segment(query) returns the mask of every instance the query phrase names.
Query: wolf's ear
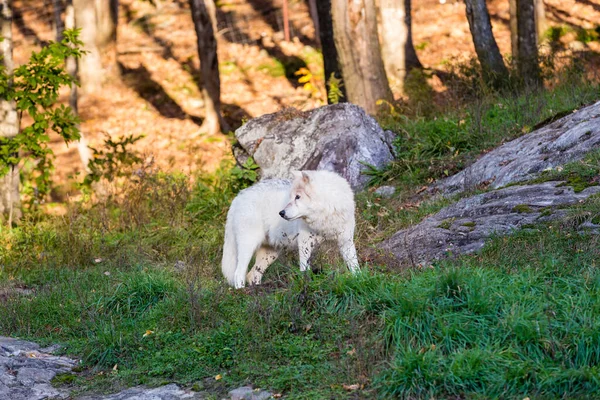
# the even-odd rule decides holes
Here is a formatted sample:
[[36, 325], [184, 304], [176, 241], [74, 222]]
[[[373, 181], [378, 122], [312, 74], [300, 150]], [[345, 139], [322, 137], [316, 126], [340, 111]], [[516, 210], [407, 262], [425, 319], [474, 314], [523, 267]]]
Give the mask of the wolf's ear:
[[306, 184], [310, 183], [310, 178], [308, 174], [304, 171], [294, 171], [293, 170], [292, 175], [295, 181], [300, 181], [304, 184]]
[[308, 174], [305, 172], [303, 171], [301, 172], [303, 183], [306, 184], [310, 183], [310, 178]]

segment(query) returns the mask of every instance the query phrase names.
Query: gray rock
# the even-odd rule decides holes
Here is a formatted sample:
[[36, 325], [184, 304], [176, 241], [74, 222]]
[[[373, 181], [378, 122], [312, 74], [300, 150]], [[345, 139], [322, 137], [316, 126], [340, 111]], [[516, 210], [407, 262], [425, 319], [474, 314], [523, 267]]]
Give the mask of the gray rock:
[[57, 375], [57, 371], [53, 369], [33, 368], [19, 368], [17, 375], [17, 380], [21, 385], [26, 386], [33, 386], [34, 383], [48, 383]]
[[380, 168], [393, 160], [393, 134], [389, 130], [384, 132], [374, 119], [358, 106], [346, 103], [321, 107], [307, 112], [284, 110], [278, 113], [266, 115], [253, 119], [238, 129], [235, 134], [241, 148], [234, 148], [234, 154], [239, 163], [244, 164], [250, 154], [261, 169], [261, 177], [273, 177], [290, 178], [290, 172], [296, 170], [329, 170], [337, 172], [346, 178], [355, 190], [364, 189], [370, 178], [360, 172], [366, 169], [364, 163]]
[[[59, 346], [52, 346], [42, 349], [35, 343], [0, 336], [0, 400], [37, 400], [64, 399], [71, 398], [68, 388], [53, 388], [50, 382], [57, 374], [70, 372], [79, 362], [70, 358], [53, 355], [48, 353], [58, 350]], [[88, 395], [76, 398], [80, 400], [199, 400], [205, 398], [206, 394], [184, 389], [174, 383], [156, 388], [149, 388], [141, 386], [127, 389], [115, 394], [105, 395]], [[244, 397], [236, 397], [241, 399], [258, 400], [264, 400], [272, 397], [271, 393], [264, 391], [255, 391], [248, 387], [249, 390]]]
[[96, 395], [80, 397], [77, 400], [185, 400], [198, 400], [203, 398], [203, 394], [185, 390], [174, 384], [167, 385], [155, 388], [138, 387], [130, 388], [118, 393], [110, 395]]
[[0, 355], [8, 356], [11, 355], [15, 355], [21, 352], [26, 351], [38, 350], [40, 346], [35, 343], [17, 339], [5, 337], [0, 336]]
[[268, 391], [256, 390], [249, 386], [245, 386], [233, 390], [229, 392], [230, 400], [265, 400], [271, 398], [272, 394]]
[[41, 353], [54, 354], [63, 348], [61, 347], [63, 346], [56, 344], [54, 344], [47, 347], [39, 349], [39, 350]]
[[490, 184], [490, 188], [498, 188], [513, 183], [530, 180], [538, 176], [543, 170], [561, 165], [580, 159], [592, 150], [600, 147], [600, 101], [562, 118], [535, 131], [505, 144], [486, 154], [469, 167], [459, 173], [441, 181], [435, 185], [434, 189], [445, 195], [450, 195], [470, 190], [481, 185]]
[[77, 361], [64, 357], [55, 356], [42, 351], [36, 343], [0, 336], [0, 400], [31, 400], [54, 399], [65, 399], [69, 397], [68, 390], [55, 388], [49, 383], [56, 374], [70, 371], [76, 365]]
[[506, 235], [525, 225], [548, 221], [564, 217], [566, 212], [561, 207], [578, 203], [595, 194], [600, 193], [600, 186], [590, 187], [576, 194], [571, 187], [561, 186], [561, 182], [546, 182], [540, 184], [521, 186], [513, 186], [462, 199], [456, 203], [445, 208], [436, 214], [427, 218], [418, 225], [398, 231], [390, 238], [379, 245], [385, 259], [404, 266], [425, 265], [434, 260], [453, 255], [469, 253], [479, 250], [492, 235]]
[[377, 195], [384, 198], [390, 198], [395, 194], [396, 190], [397, 189], [393, 186], [382, 186], [378, 188], [373, 192]]

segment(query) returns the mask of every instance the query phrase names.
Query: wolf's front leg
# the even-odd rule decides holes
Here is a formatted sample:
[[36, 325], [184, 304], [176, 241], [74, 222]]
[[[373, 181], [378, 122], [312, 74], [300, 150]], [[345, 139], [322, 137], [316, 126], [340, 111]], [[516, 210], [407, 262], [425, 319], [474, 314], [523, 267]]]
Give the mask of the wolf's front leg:
[[339, 249], [342, 256], [350, 272], [354, 274], [360, 270], [357, 254], [354, 242], [352, 236], [347, 237], [342, 235], [338, 240]]
[[299, 233], [298, 240], [299, 254], [300, 270], [304, 272], [309, 269], [310, 265], [309, 261], [313, 252], [323, 240], [323, 237], [311, 231], [307, 230], [301, 230]]

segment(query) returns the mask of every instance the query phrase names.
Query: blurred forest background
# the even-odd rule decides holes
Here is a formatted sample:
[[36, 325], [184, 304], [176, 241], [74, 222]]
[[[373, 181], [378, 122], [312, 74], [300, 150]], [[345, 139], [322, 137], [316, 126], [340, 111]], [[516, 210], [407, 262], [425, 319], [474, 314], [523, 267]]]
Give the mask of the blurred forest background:
[[[100, 49], [103, 74], [98, 73], [101, 84], [79, 92], [79, 111], [82, 132], [92, 148], [99, 145], [108, 137], [116, 138], [124, 135], [145, 136], [134, 146], [146, 156], [154, 155], [156, 164], [167, 170], [180, 170], [190, 175], [199, 170], [214, 171], [230, 152], [227, 136], [208, 134], [202, 126], [205, 102], [198, 85], [200, 75], [195, 33], [188, 0], [119, 0], [118, 5], [118, 23], [116, 29], [116, 49]], [[289, 40], [285, 41], [283, 4], [282, 0], [224, 0], [216, 2], [216, 19], [222, 111], [227, 127], [233, 130], [249, 118], [291, 107], [307, 110], [327, 103], [326, 84], [322, 55], [309, 2], [289, 0]], [[412, 3], [412, 35], [415, 50], [424, 72], [407, 90], [402, 90], [402, 83], [388, 75], [396, 109], [406, 115], [423, 115], [433, 109], [440, 111], [465, 103], [467, 95], [465, 69], [476, 56], [463, 1], [423, 0]], [[545, 0], [546, 29], [541, 38], [552, 45], [558, 61], [575, 53], [586, 60], [585, 67], [592, 76], [598, 69], [600, 46], [597, 29], [600, 19], [600, 4], [590, 0]], [[25, 63], [33, 51], [56, 39], [57, 17], [65, 21], [67, 2], [44, 0], [13, 0], [13, 17], [14, 63], [18, 65]], [[502, 55], [511, 56], [509, 1], [494, 0], [487, 2], [495, 39]], [[75, 146], [67, 147], [59, 137], [51, 136], [51, 147], [57, 156], [54, 182], [65, 183], [66, 178], [82, 168]], [[55, 200], [60, 200], [70, 188], [54, 191]], [[63, 88], [60, 101], [67, 104], [69, 91]], [[21, 124], [31, 123], [25, 118]]]

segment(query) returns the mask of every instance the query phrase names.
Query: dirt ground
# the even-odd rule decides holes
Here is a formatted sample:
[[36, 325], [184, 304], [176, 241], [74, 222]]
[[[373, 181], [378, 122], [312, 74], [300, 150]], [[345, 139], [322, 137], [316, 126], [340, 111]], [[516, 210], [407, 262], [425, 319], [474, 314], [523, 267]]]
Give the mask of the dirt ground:
[[[136, 148], [148, 156], [153, 156], [157, 165], [166, 170], [193, 173], [200, 170], [214, 170], [229, 153], [229, 142], [224, 135], [209, 136], [200, 131], [203, 114], [203, 101], [194, 78], [198, 70], [195, 34], [186, 0], [121, 0], [118, 33], [118, 60], [122, 73], [121, 78], [109, 78], [100, 92], [80, 97], [81, 129], [93, 147], [100, 145], [104, 136], [145, 135]], [[301, 109], [309, 109], [326, 103], [321, 62], [313, 27], [306, 2], [299, 0], [290, 0], [291, 42], [283, 41], [281, 0], [218, 0], [218, 40], [224, 116], [232, 128], [239, 126], [244, 120], [292, 106]], [[413, 38], [419, 58], [426, 68], [443, 71], [449, 62], [467, 59], [475, 55], [462, 1], [450, 0], [413, 0]], [[52, 1], [46, 0], [15, 0], [15, 60], [17, 64], [25, 62], [32, 50], [54, 38]], [[548, 22], [553, 25], [590, 29], [600, 25], [600, 0], [545, 0]], [[495, 36], [502, 54], [510, 54], [510, 48], [508, 0], [487, 1]], [[68, 176], [82, 169], [74, 144], [68, 148], [56, 138], [51, 145], [57, 155], [56, 177], [59, 182], [66, 182]], [[308, 88], [298, 82], [299, 76], [293, 73], [304, 67], [313, 74]], [[576, 40], [575, 30], [571, 30], [562, 40], [568, 42]], [[598, 41], [585, 44], [591, 51], [600, 52]], [[432, 86], [439, 92], [446, 90], [440, 82]]]

